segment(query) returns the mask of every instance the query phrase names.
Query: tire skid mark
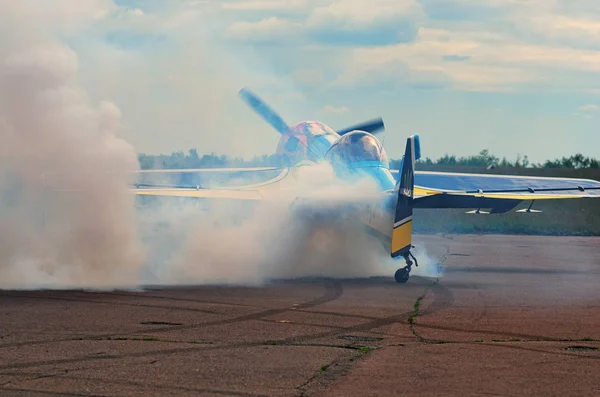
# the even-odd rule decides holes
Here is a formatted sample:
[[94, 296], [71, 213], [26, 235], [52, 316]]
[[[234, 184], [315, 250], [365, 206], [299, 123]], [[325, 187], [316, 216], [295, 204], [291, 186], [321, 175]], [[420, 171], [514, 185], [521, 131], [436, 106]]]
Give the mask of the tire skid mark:
[[[92, 377], [88, 377], [59, 374], [25, 373], [2, 373], [2, 375], [11, 376], [17, 378], [28, 378], [23, 381], [47, 378], [70, 380], [80, 380], [112, 385], [135, 387], [139, 387], [177, 391], [233, 396], [248, 397], [264, 397], [267, 395], [241, 392], [230, 390], [226, 390], [202, 388], [195, 388], [175, 385], [153, 384], [129, 381], [118, 381]], [[66, 394], [62, 392], [46, 392], [50, 394], [58, 395], [91, 396], [88, 394]], [[21, 391], [23, 389], [4, 388], [0, 387], [1, 390]], [[38, 390], [30, 390], [37, 392]]]
[[364, 332], [369, 331], [372, 329], [400, 322], [404, 322], [413, 311], [409, 311], [398, 314], [351, 326], [347, 327], [343, 327], [336, 330], [313, 334], [303, 335], [278, 340], [270, 341], [275, 344], [282, 345], [289, 345], [301, 342], [310, 341], [316, 339], [338, 336], [350, 332]]
[[[434, 301], [430, 306], [423, 310], [421, 310], [419, 314], [424, 314], [433, 313], [440, 310], [450, 307], [454, 304], [455, 298], [453, 292], [447, 287], [441, 284], [439, 279], [435, 279], [437, 280], [429, 287], [427, 292], [432, 291], [434, 295]], [[446, 264], [447, 256], [451, 254], [451, 249], [449, 245], [444, 245], [446, 251], [439, 262], [440, 265]]]
[[[179, 330], [198, 329], [218, 325], [224, 325], [251, 320], [258, 320], [267, 317], [287, 312], [298, 308], [303, 309], [321, 305], [339, 299], [343, 294], [343, 287], [339, 281], [327, 279], [325, 282], [325, 294], [315, 299], [290, 307], [269, 309], [257, 312], [222, 320], [179, 326], [174, 326], [148, 329], [145, 333], [158, 333], [175, 331]], [[120, 335], [130, 335], [137, 334], [140, 332], [132, 332]]]
[[[377, 319], [363, 323], [330, 331], [315, 333], [276, 340], [267, 340], [259, 341], [226, 343], [219, 345], [206, 345], [166, 349], [125, 354], [97, 355], [91, 355], [62, 359], [34, 361], [0, 366], [0, 370], [5, 370], [29, 368], [44, 366], [111, 360], [191, 353], [201, 351], [206, 351], [253, 347], [259, 347], [267, 345], [286, 346], [290, 347], [296, 346], [301, 342], [307, 342], [315, 339], [338, 336], [350, 332], [363, 332], [383, 326], [406, 321], [412, 310], [402, 313]], [[221, 321], [180, 327], [168, 327], [164, 330], [200, 328], [211, 325], [233, 323], [253, 319], [257, 319], [263, 316], [276, 314], [290, 310], [287, 308], [273, 309]], [[342, 284], [338, 281], [326, 280], [326, 293], [321, 297], [295, 306], [305, 308], [314, 306], [332, 301], [342, 296], [343, 292]], [[447, 307], [451, 300], [438, 298], [438, 291], [444, 292], [445, 288], [435, 288], [435, 283], [431, 287], [435, 294], [434, 304], [428, 310], [440, 310]], [[148, 330], [148, 333], [157, 332], [154, 330]], [[48, 343], [53, 341], [45, 341], [37, 343]], [[106, 338], [109, 335], [101, 335]], [[442, 298], [446, 295], [440, 294]], [[115, 334], [119, 336], [124, 334]]]
[[344, 327], [340, 326], [323, 324], [312, 323], [306, 322], [301, 322], [288, 320], [282, 321], [278, 320], [262, 319], [257, 320], [257, 321], [265, 323], [274, 324], [287, 324], [297, 326], [306, 326], [322, 328], [331, 329], [341, 329]]
[[535, 348], [522, 346], [518, 346], [513, 344], [495, 343], [477, 343], [481, 345], [490, 346], [498, 348], [502, 348], [520, 350], [552, 355], [567, 356], [582, 359], [587, 359], [600, 360], [600, 355], [593, 355], [564, 351], [553, 351]]
[[[279, 344], [288, 344], [328, 337], [333, 337], [352, 332], [366, 332], [376, 328], [394, 324], [406, 322], [413, 311], [408, 311], [381, 318], [376, 318], [366, 322], [346, 327], [342, 327], [338, 330], [313, 334], [296, 336], [279, 340]], [[454, 297], [452, 293], [449, 294], [452, 299], [448, 299], [448, 294], [449, 290], [441, 286], [436, 282], [426, 288], [431, 289], [434, 293], [434, 303], [427, 309], [432, 313], [450, 307], [454, 301]]]
[[208, 345], [180, 348], [175, 348], [123, 354], [89, 355], [64, 359], [44, 360], [5, 365], [0, 365], [0, 371], [16, 369], [31, 368], [43, 366], [67, 364], [111, 360], [117, 360], [129, 358], [135, 358], [161, 356], [190, 353], [201, 351], [210, 351], [226, 349], [230, 349], [254, 347], [263, 347], [266, 345], [277, 345], [271, 341], [254, 341], [252, 342], [240, 342], [228, 343], [220, 345]]
[[[458, 328], [457, 327], [429, 325], [415, 322], [414, 327], [437, 330], [458, 332], [468, 334], [477, 334], [492, 335], [501, 337], [526, 339], [518, 343], [539, 342], [580, 342], [577, 340], [571, 340], [563, 338], [548, 337], [548, 336], [509, 332]], [[420, 312], [423, 314], [432, 313], [441, 309], [449, 307], [453, 305], [455, 299], [452, 290], [439, 283], [436, 283], [429, 288], [434, 292], [435, 296], [434, 302], [426, 309]], [[442, 342], [450, 344], [473, 344], [509, 348], [518, 349], [535, 352], [554, 354], [583, 358], [600, 359], [599, 355], [584, 355], [571, 352], [554, 352], [521, 346], [503, 344], [502, 342], [510, 343], [510, 340], [490, 343], [482, 342], [454, 341], [440, 340], [436, 342]], [[445, 245], [446, 253], [443, 257], [444, 262], [451, 254], [450, 246]], [[488, 305], [484, 306], [483, 311], [474, 321], [478, 321], [484, 316], [488, 309]], [[473, 288], [478, 291], [478, 295], [482, 297], [482, 293], [474, 283]], [[422, 337], [422, 343], [426, 343], [434, 341]], [[444, 235], [445, 238], [452, 239], [451, 237]]]
[[[466, 333], [504, 336], [516, 338], [530, 339], [548, 341], [560, 341], [557, 339], [541, 336], [537, 336], [525, 334], [510, 333], [493, 331], [475, 330], [472, 329], [468, 330], [453, 327], [429, 325], [415, 322], [413, 327], [418, 328], [433, 329], [458, 332]], [[434, 302], [426, 309], [421, 311], [422, 314], [430, 314], [443, 308], [450, 307], [454, 304], [455, 298], [451, 289], [439, 283], [435, 283], [431, 288], [435, 295]], [[446, 253], [444, 254], [441, 263], [445, 262], [450, 253], [451, 249], [449, 245], [445, 245]], [[483, 311], [477, 319], [477, 321], [481, 319], [484, 314], [487, 310], [487, 306], [485, 306]], [[427, 342], [429, 340], [423, 337], [423, 342]], [[480, 296], [482, 291], [477, 291]], [[478, 290], [476, 285], [473, 286]], [[446, 238], [450, 237], [444, 236]]]
[[26, 393], [29, 395], [31, 392], [35, 395], [46, 395], [57, 396], [80, 397], [110, 397], [106, 395], [90, 394], [83, 394], [64, 392], [57, 392], [44, 390], [30, 389], [14, 388], [2, 387], [0, 390], [8, 391]]
[[184, 302], [206, 304], [220, 305], [237, 307], [256, 308], [261, 306], [248, 304], [228, 302], [199, 299], [189, 298], [173, 297], [158, 295], [146, 294], [144, 290], [139, 292], [123, 293], [117, 292], [113, 292], [101, 293], [108, 296], [131, 297], [149, 299], [164, 300], [178, 302]]
[[[238, 342], [215, 345], [207, 345], [166, 349], [126, 354], [117, 354], [100, 356], [96, 355], [70, 358], [66, 359], [46, 360], [0, 366], [0, 370], [29, 368], [48, 365], [55, 365], [85, 362], [154, 356], [159, 356], [206, 351], [264, 346], [268, 345], [292, 347], [304, 342], [322, 338], [339, 336], [351, 332], [363, 332], [383, 326], [406, 321], [412, 310], [402, 313], [373, 320], [367, 322], [330, 331], [314, 333], [281, 339], [246, 342]], [[323, 296], [296, 306], [304, 308], [314, 306], [332, 301], [342, 296], [343, 292], [342, 284], [338, 281], [326, 280], [326, 292]], [[253, 319], [258, 319], [262, 316], [277, 314], [289, 310], [285, 309], [274, 309], [238, 317], [231, 319], [185, 327], [185, 329], [203, 327], [216, 324], [231, 323]], [[449, 301], [436, 299], [437, 305], [434, 309], [439, 310], [446, 308]], [[167, 330], [182, 329], [182, 327], [168, 327]], [[156, 332], [149, 329], [148, 333]]]
[[378, 318], [376, 317], [363, 315], [359, 314], [337, 313], [338, 312], [323, 311], [309, 310], [298, 309], [293, 311], [304, 313], [313, 314], [332, 316], [346, 318], [352, 318], [370, 320], [374, 320]]
[[[45, 298], [42, 294], [51, 292], [54, 298], [58, 298], [63, 297], [74, 300], [80, 300], [73, 297], [74, 295], [82, 297], [81, 301], [85, 301], [86, 297], [110, 298], [111, 297], [124, 297], [140, 299], [162, 300], [178, 302], [183, 302], [220, 305], [228, 306], [251, 307], [261, 307], [256, 305], [240, 303], [218, 301], [206, 299], [186, 298], [174, 296], [174, 297], [159, 295], [155, 295], [149, 292], [157, 292], [157, 290], [137, 290], [121, 292], [117, 291], [95, 291], [73, 290], [34, 290], [30, 291], [10, 290], [2, 291], [1, 297], [6, 298]], [[199, 291], [200, 287], [184, 289], [179, 287], [175, 286], [166, 286], [162, 288], [163, 290], [174, 291]]]
[[455, 327], [447, 326], [442, 326], [422, 324], [418, 324], [419, 327], [428, 329], [457, 332], [469, 334], [482, 334], [487, 335], [502, 336], [506, 337], [526, 339], [529, 341], [538, 341], [561, 342], [565, 342], [570, 341], [563, 338], [556, 338], [544, 336], [527, 334], [506, 332], [502, 331], [481, 330], [473, 329], [464, 329]]
[[432, 292], [434, 296], [434, 299], [431, 305], [424, 309], [420, 311], [420, 315], [427, 314], [432, 314], [438, 311], [452, 307], [455, 301], [455, 298], [452, 290], [437, 281], [428, 288], [428, 292]]
[[128, 336], [135, 335], [142, 333], [160, 333], [183, 330], [198, 329], [218, 325], [224, 325], [251, 320], [257, 320], [262, 318], [287, 312], [291, 310], [300, 309], [305, 309], [327, 303], [340, 298], [343, 294], [343, 288], [341, 282], [335, 280], [327, 279], [324, 281], [325, 289], [325, 293], [321, 296], [303, 303], [290, 307], [269, 309], [243, 315], [227, 319], [179, 326], [169, 326], [153, 328], [148, 328], [144, 330], [137, 330], [132, 332], [84, 335], [75, 335], [68, 337], [57, 339], [18, 342], [12, 343], [0, 344], [0, 349], [25, 346], [39, 345], [72, 341], [81, 338], [87, 339]]
[[141, 307], [145, 308], [162, 309], [197, 312], [207, 314], [222, 314], [216, 311], [204, 309], [175, 306], [169, 306], [134, 303], [107, 301], [88, 299], [42, 296], [24, 296], [14, 295], [14, 297], [27, 299], [48, 300], [66, 301], [88, 303], [122, 306]]
[[[377, 318], [360, 324], [346, 327], [340, 330], [308, 335], [293, 337], [280, 340], [278, 344], [286, 346], [302, 345], [301, 343], [320, 338], [333, 337], [354, 332], [370, 332], [374, 329], [398, 323], [407, 323], [410, 316], [414, 314], [414, 309], [401, 313], [381, 318]], [[450, 307], [454, 301], [454, 295], [446, 288], [439, 285], [439, 280], [435, 280], [432, 284], [427, 285], [424, 292], [419, 296], [424, 296], [431, 290], [434, 294], [434, 302], [428, 309], [430, 313]], [[329, 383], [332, 379], [311, 386], [311, 384], [321, 378], [316, 376], [310, 379], [299, 387], [303, 394], [318, 395]], [[341, 377], [346, 376], [352, 366], [351, 361], [344, 360], [340, 360], [335, 363], [346, 367], [346, 371], [342, 371]], [[425, 278], [415, 277], [413, 278], [422, 281], [428, 280]]]
[[[409, 319], [410, 330], [417, 339], [418, 342], [427, 342], [426, 338], [421, 336], [417, 329], [420, 325], [415, 320], [417, 317], [428, 314], [432, 314], [436, 312], [451, 307], [455, 301], [454, 293], [447, 287], [441, 284], [439, 278], [426, 288], [422, 295], [419, 296], [415, 302], [415, 308]], [[429, 293], [433, 293], [434, 297], [433, 301], [426, 309], [421, 309], [420, 304], [428, 295]], [[440, 260], [438, 266], [443, 265], [450, 254], [451, 249], [449, 245], [444, 245], [446, 251]]]

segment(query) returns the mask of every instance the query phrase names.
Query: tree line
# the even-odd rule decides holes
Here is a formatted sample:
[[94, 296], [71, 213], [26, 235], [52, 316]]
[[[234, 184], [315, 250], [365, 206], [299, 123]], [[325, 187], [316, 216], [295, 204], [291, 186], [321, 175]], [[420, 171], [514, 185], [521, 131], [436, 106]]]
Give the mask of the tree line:
[[[255, 156], [251, 159], [233, 158], [224, 155], [210, 154], [199, 155], [196, 149], [191, 149], [186, 153], [179, 151], [168, 154], [151, 155], [142, 153], [138, 157], [141, 169], [164, 169], [197, 168], [242, 167], [277, 167], [282, 165], [280, 157], [276, 154]], [[567, 157], [546, 161], [542, 163], [531, 163], [526, 155], [518, 155], [516, 160], [512, 161], [492, 155], [486, 148], [476, 155], [461, 157], [446, 154], [435, 161], [430, 158], [420, 159], [419, 163], [428, 165], [485, 167], [492, 168], [569, 168], [573, 169], [588, 168], [600, 168], [600, 160], [584, 156], [580, 153]], [[399, 168], [401, 159], [391, 159], [390, 168], [395, 169]]]
[[451, 156], [447, 154], [435, 161], [428, 158], [421, 161], [423, 164], [432, 165], [452, 165], [463, 166], [484, 167], [507, 168], [568, 168], [572, 169], [591, 168], [600, 168], [600, 160], [593, 158], [584, 156], [580, 153], [559, 159], [547, 160], [542, 163], [534, 163], [530, 162], [527, 155], [522, 156], [518, 155], [516, 161], [508, 161], [506, 157], [500, 158], [491, 154], [486, 148], [476, 155], [463, 157]]

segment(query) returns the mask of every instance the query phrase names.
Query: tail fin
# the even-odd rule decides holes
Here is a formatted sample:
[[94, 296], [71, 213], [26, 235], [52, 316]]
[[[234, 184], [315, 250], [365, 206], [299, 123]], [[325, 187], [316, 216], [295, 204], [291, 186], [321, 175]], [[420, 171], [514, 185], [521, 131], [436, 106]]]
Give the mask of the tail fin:
[[412, 223], [414, 188], [414, 176], [415, 162], [420, 156], [420, 143], [418, 135], [413, 135], [407, 139], [405, 154], [402, 163], [402, 168], [399, 177], [398, 200], [396, 206], [392, 237], [391, 252], [392, 257], [404, 256], [406, 258], [412, 246]]

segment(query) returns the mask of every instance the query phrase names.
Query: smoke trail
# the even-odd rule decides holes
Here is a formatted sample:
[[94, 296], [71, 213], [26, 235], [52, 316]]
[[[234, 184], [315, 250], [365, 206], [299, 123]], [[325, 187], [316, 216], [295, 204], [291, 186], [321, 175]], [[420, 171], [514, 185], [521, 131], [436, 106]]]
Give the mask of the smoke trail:
[[52, 286], [115, 286], [135, 283], [138, 269], [143, 259], [133, 220], [133, 198], [127, 193], [128, 171], [138, 167], [134, 148], [118, 137], [120, 112], [113, 104], [106, 101], [94, 107], [76, 82], [78, 66], [76, 54], [56, 39], [58, 27], [65, 29], [107, 11], [106, 2], [89, 0], [75, 3], [2, 2], [0, 8], [0, 140], [2, 149], [0, 160], [0, 288], [30, 288]]
[[411, 274], [413, 275], [426, 277], [439, 278], [444, 276], [444, 268], [440, 260], [428, 253], [426, 245], [423, 240], [414, 239], [413, 243], [416, 247], [412, 251], [418, 261], [418, 267], [413, 267]]
[[[205, 205], [183, 204], [179, 208], [161, 203], [149, 206], [144, 212], [142, 229], [149, 230], [149, 224], [164, 225], [159, 229], [154, 229], [154, 236], [148, 236], [154, 260], [145, 276], [145, 283], [188, 284], [262, 284], [271, 279], [320, 276], [346, 278], [391, 275], [395, 269], [379, 241], [367, 234], [354, 211], [343, 213], [342, 206], [352, 200], [370, 199], [378, 192], [370, 180], [350, 185], [336, 179], [330, 166], [323, 164], [313, 167], [300, 169], [295, 183], [281, 190], [277, 201], [253, 203], [226, 202], [212, 203], [207, 211], [199, 211]], [[293, 198], [304, 195], [311, 197], [307, 203], [297, 207], [290, 207]]]
[[[106, 288], [131, 287], [143, 284], [235, 283], [260, 284], [271, 278], [310, 276], [355, 277], [392, 274], [396, 267], [377, 241], [365, 233], [358, 219], [336, 217], [336, 211], [349, 200], [362, 200], [377, 191], [373, 185], [347, 185], [336, 179], [332, 170], [326, 166], [300, 169], [296, 176], [298, 183], [279, 192], [281, 204], [213, 203], [207, 211], [197, 204], [174, 205], [178, 200], [158, 200], [157, 204], [136, 212], [134, 197], [127, 193], [130, 172], [138, 167], [134, 148], [119, 137], [122, 129], [119, 109], [110, 102], [92, 103], [78, 82], [78, 55], [58, 38], [114, 10], [111, 0], [95, 0], [39, 2], [24, 0], [0, 4], [0, 288], [85, 287]], [[289, 208], [290, 199], [308, 192], [320, 194], [319, 204], [328, 220], [310, 219]]]

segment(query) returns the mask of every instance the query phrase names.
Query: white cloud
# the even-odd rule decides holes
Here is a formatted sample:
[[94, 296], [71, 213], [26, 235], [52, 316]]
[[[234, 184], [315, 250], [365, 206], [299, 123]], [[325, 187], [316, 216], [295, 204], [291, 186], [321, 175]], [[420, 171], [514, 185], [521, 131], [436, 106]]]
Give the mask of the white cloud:
[[338, 114], [345, 113], [349, 112], [349, 108], [345, 106], [342, 106], [336, 107], [332, 105], [328, 104], [329, 105], [325, 105], [322, 109], [323, 112], [328, 113]]
[[593, 104], [589, 104], [579, 107], [579, 110], [587, 112], [595, 112], [600, 111], [600, 106]]
[[[448, 77], [453, 81], [456, 88], [466, 90], [511, 90], [526, 84], [544, 85], [548, 88], [569, 88], [571, 81], [563, 81], [556, 78], [558, 73], [569, 71], [576, 71], [600, 74], [600, 52], [561, 46], [546, 46], [529, 44], [515, 41], [512, 37], [478, 31], [470, 32], [456, 32], [439, 29], [421, 28], [418, 39], [413, 43], [400, 44], [383, 48], [364, 48], [356, 49], [348, 69], [337, 81], [349, 84], [368, 78], [375, 70], [386, 72], [386, 64], [396, 68], [400, 65], [413, 72], [435, 71]], [[465, 62], [444, 62], [444, 57], [449, 54], [458, 54], [465, 57]], [[600, 87], [600, 81], [587, 88], [591, 89]]]
[[[311, 85], [313, 81], [335, 79], [335, 84], [376, 84], [389, 79], [396, 81], [407, 79], [418, 85], [452, 87], [456, 89], [505, 91], [532, 85], [538, 88], [597, 91], [600, 87], [592, 77], [600, 71], [600, 55], [592, 46], [600, 46], [600, 24], [591, 12], [600, 10], [597, 2], [589, 0], [568, 1], [560, 0], [493, 0], [482, 2], [474, 0], [376, 0], [369, 2], [358, 0], [292, 0], [288, 2], [272, 0], [239, 0], [223, 2], [206, 2], [220, 10], [228, 10], [222, 21], [231, 20], [224, 36], [238, 43], [276, 45], [287, 50], [283, 56], [248, 47], [244, 50], [259, 52], [266, 62], [272, 62], [277, 70], [283, 70], [294, 83]], [[195, 26], [200, 21], [209, 21], [215, 33], [219, 35], [217, 12], [208, 18], [203, 14], [186, 14], [180, 9], [178, 19], [168, 18], [172, 27], [170, 33], [181, 32], [180, 24]], [[306, 49], [315, 44], [330, 47], [329, 51], [318, 58], [324, 73], [307, 75]], [[421, 7], [428, 11], [435, 7], [441, 13], [453, 9], [463, 13], [471, 21], [428, 20]], [[382, 74], [379, 78], [368, 77], [374, 70]], [[333, 68], [344, 68], [341, 76]], [[577, 75], [580, 71], [590, 76]], [[347, 58], [348, 50], [353, 55]]]
[[548, 16], [535, 17], [530, 20], [534, 27], [549, 37], [554, 38], [564, 36], [581, 38], [583, 36], [592, 36], [592, 38], [597, 38], [600, 33], [600, 21], [594, 19], [572, 18], [561, 15], [546, 15]]
[[573, 115], [587, 120], [595, 118], [594, 117], [594, 115], [589, 113], [574, 112]]
[[282, 43], [286, 42], [289, 44], [291, 40], [295, 40], [300, 37], [302, 28], [300, 24], [288, 20], [275, 17], [271, 17], [255, 22], [247, 22], [243, 21], [235, 22], [228, 28], [227, 37], [243, 42], [264, 43]]
[[[49, 16], [56, 20], [78, 54], [79, 68], [78, 78], [84, 81], [93, 99], [111, 98], [122, 110], [128, 136], [141, 152], [167, 152], [196, 146], [202, 152], [213, 151], [235, 155], [252, 155], [255, 151], [270, 152], [277, 139], [259, 118], [241, 104], [236, 96], [237, 90], [246, 84], [267, 98], [290, 122], [324, 110], [322, 104], [348, 104], [354, 111], [377, 112], [389, 105], [377, 103], [370, 95], [381, 89], [394, 93], [393, 98], [400, 98], [406, 87], [443, 88], [459, 91], [520, 91], [564, 90], [600, 93], [600, 57], [594, 46], [600, 44], [598, 18], [590, 11], [597, 2], [550, 0], [522, 1], [504, 0], [483, 1], [475, 0], [366, 1], [298, 0], [181, 1], [129, 0], [129, 11], [117, 7], [109, 0], [83, 0], [72, 7], [70, 0], [57, 0], [66, 11], [51, 10]], [[438, 19], [444, 8], [459, 11], [471, 10], [461, 18]], [[118, 47], [114, 42], [107, 44], [106, 37], [116, 32], [117, 39], [128, 39], [132, 45]], [[433, 3], [437, 5], [437, 18], [428, 18], [421, 8], [431, 11]], [[0, 7], [30, 5], [36, 1], [7, 2]], [[138, 39], [151, 38], [141, 51], [136, 47]], [[510, 113], [512, 108], [504, 103], [493, 103]], [[423, 123], [420, 119], [409, 127], [419, 129]], [[368, 101], [364, 106], [355, 105], [360, 100]], [[161, 38], [160, 44], [154, 44], [153, 37]], [[80, 35], [76, 27], [86, 28]], [[569, 116], [570, 122], [581, 121]], [[316, 97], [321, 101], [311, 106]]]
[[321, 84], [325, 81], [325, 74], [323, 69], [309, 68], [299, 68], [292, 73], [292, 80], [297, 84], [303, 86], [315, 86]]
[[[103, 19], [85, 23], [85, 29], [68, 36], [69, 44], [77, 54], [79, 68], [77, 79], [84, 84], [92, 100], [111, 99], [121, 110], [125, 126], [124, 137], [134, 145], [137, 151], [149, 153], [164, 153], [196, 147], [202, 153], [227, 153], [234, 156], [248, 156], [271, 152], [277, 143], [277, 136], [237, 98], [237, 91], [248, 84], [262, 94], [276, 92], [293, 91], [289, 81], [279, 81], [280, 86], [273, 88], [272, 81], [283, 80], [271, 70], [268, 60], [250, 52], [250, 48], [234, 47], [223, 40], [222, 34], [229, 22], [218, 6], [189, 7], [184, 1], [169, 3], [171, 8], [147, 9], [140, 3], [129, 9], [141, 8], [144, 17], [111, 6]], [[277, 108], [287, 106], [293, 99], [286, 98], [275, 104]], [[161, 39], [154, 44], [153, 38]]]
[[512, 20], [526, 16], [530, 17], [555, 11], [563, 0], [488, 0], [484, 1], [476, 0], [420, 0], [420, 3], [431, 19], [438, 20], [475, 21], [484, 21], [488, 23], [500, 20]]
[[22, 15], [21, 20], [17, 21], [5, 21], [6, 25], [5, 28], [8, 29], [17, 24], [34, 29], [37, 29], [38, 33], [47, 35], [59, 33], [68, 35], [87, 27], [92, 23], [101, 19], [118, 10], [112, 0], [83, 0], [74, 2], [69, 0], [57, 0], [52, 2], [52, 6], [46, 6], [34, 0], [21, 0], [23, 1], [7, 2], [9, 1], [0, 2], [0, 15]]
[[244, 0], [242, 1], [226, 2], [222, 4], [222, 8], [231, 10], [248, 11], [254, 11], [258, 10], [263, 11], [269, 11], [292, 10], [305, 9], [309, 8], [313, 3], [309, 0], [288, 0], [284, 1], [280, 0]]
[[[590, 92], [600, 88], [600, 84], [586, 84], [588, 77], [573, 75], [578, 71], [593, 74], [600, 72], [600, 53], [591, 48], [580, 48], [586, 41], [590, 45], [600, 43], [600, 23], [590, 18], [565, 16], [558, 14], [566, 3], [536, 0], [525, 3], [518, 0], [496, 0], [484, 3], [472, 0], [430, 0], [422, 3], [473, 8], [497, 14], [494, 22], [486, 25], [474, 23], [439, 23], [445, 28], [433, 27], [435, 23], [425, 20], [419, 3], [412, 1], [378, 0], [374, 2], [349, 0], [331, 2], [313, 9], [304, 20], [269, 17], [256, 22], [237, 21], [228, 29], [228, 36], [242, 42], [308, 46], [311, 41], [333, 47], [331, 53], [320, 59], [320, 63], [332, 64], [327, 60], [346, 55], [340, 50], [341, 46], [355, 47], [341, 75], [337, 76], [333, 85], [360, 83], [366, 85], [380, 84], [387, 80], [409, 82], [424, 86], [452, 86], [456, 89], [506, 91], [534, 84], [537, 88], [585, 90]], [[233, 2], [229, 7], [270, 9], [277, 7], [270, 1]], [[297, 1], [292, 5], [299, 8], [307, 5], [306, 1]], [[299, 60], [304, 49], [301, 46], [296, 53]], [[417, 26], [422, 23], [429, 27], [420, 27], [417, 37]], [[536, 37], [545, 42], [535, 42]], [[580, 46], [570, 44], [578, 42]]]
[[128, 10], [128, 11], [134, 15], [139, 16], [143, 16], [144, 14], [144, 12], [139, 8], [134, 8], [136, 9]]
[[598, 48], [600, 3], [595, 0], [490, 0], [486, 1], [472, 0], [420, 0], [423, 8], [438, 27], [449, 28], [454, 21], [451, 31], [464, 31], [467, 26], [477, 26], [480, 30], [510, 33], [515, 40], [536, 44], [547, 44], [556, 45], [565, 44], [569, 46]]
[[307, 21], [308, 26], [315, 27], [334, 27], [345, 30], [349, 30], [369, 28], [374, 28], [383, 21], [396, 20], [400, 17], [413, 17], [420, 12], [420, 5], [414, 0], [372, 0], [368, 1], [358, 0], [335, 0], [327, 6], [317, 8], [313, 11]]
[[270, 1], [258, 1], [227, 3], [222, 7], [229, 9], [242, 10], [254, 10], [259, 9], [272, 12], [296, 10], [305, 12], [304, 18], [286, 18], [279, 15], [266, 17], [258, 21], [235, 21], [228, 31], [228, 37], [247, 42], [278, 42], [282, 45], [289, 45], [289, 39], [303, 39], [305, 44], [309, 44], [311, 40], [318, 43], [333, 45], [383, 45], [392, 43], [412, 41], [416, 34], [416, 23], [421, 10], [416, 0], [374, 0], [367, 2], [360, 0], [336, 0], [322, 6], [318, 6], [320, 2], [310, 2], [317, 7], [310, 8], [307, 1], [295, 1], [290, 3], [280, 2], [276, 4]]

